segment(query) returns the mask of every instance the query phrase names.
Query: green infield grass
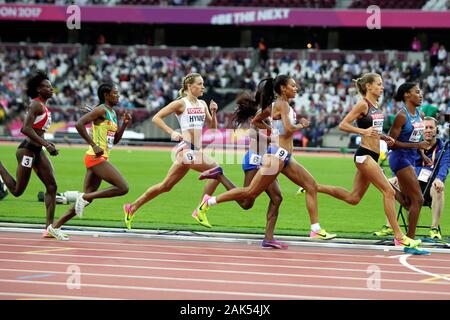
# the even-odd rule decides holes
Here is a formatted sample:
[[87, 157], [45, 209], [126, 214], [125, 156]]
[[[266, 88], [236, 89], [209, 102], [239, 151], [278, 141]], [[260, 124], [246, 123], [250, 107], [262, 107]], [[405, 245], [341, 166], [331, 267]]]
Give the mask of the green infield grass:
[[[247, 211], [243, 210], [234, 202], [225, 203], [208, 210], [208, 217], [213, 229], [207, 229], [197, 224], [190, 215], [201, 199], [204, 181], [198, 181], [198, 172], [190, 171], [170, 192], [162, 194], [142, 207], [134, 219], [133, 228], [140, 229], [209, 231], [254, 233], [263, 234], [267, 207], [269, 199], [265, 193], [257, 199], [253, 208]], [[123, 175], [129, 184], [129, 193], [122, 197], [97, 200], [85, 209], [83, 218], [74, 218], [67, 225], [113, 227], [124, 228], [122, 207], [125, 202], [132, 202], [150, 186], [163, 180], [171, 164], [170, 151], [143, 150], [131, 147], [112, 150], [110, 161]], [[372, 238], [372, 232], [379, 229], [385, 222], [382, 195], [372, 185], [358, 206], [352, 206], [320, 193], [318, 197], [320, 225], [328, 231], [344, 237]], [[15, 198], [10, 194], [0, 202], [0, 221], [7, 222], [36, 223], [45, 223], [45, 203], [36, 201], [38, 192], [46, 190], [33, 172], [29, 185], [21, 197]], [[305, 205], [305, 196], [294, 197], [298, 187], [281, 174], [279, 180], [282, 189], [283, 199], [275, 232], [279, 235], [307, 235], [310, 227], [309, 217]], [[349, 156], [325, 157], [308, 156], [296, 156], [296, 158], [316, 179], [318, 183], [336, 185], [351, 189], [356, 168]], [[55, 169], [59, 192], [81, 190], [83, 185], [85, 170], [83, 159], [86, 148], [75, 147], [62, 147], [58, 157], [50, 157]], [[239, 153], [234, 164], [223, 164], [225, 174], [238, 186], [242, 185], [244, 176], [240, 164], [243, 153]], [[17, 165], [15, 157], [15, 146], [0, 145], [0, 160], [11, 173], [15, 173]], [[448, 235], [450, 224], [450, 215], [445, 208], [440, 225], [444, 235]], [[420, 224], [428, 226], [431, 222], [431, 209], [424, 206], [421, 215]], [[59, 217], [70, 207], [67, 205], [57, 205], [55, 216]], [[427, 234], [429, 229], [419, 229], [417, 234]], [[450, 192], [446, 192], [446, 203], [450, 203]], [[223, 192], [224, 188], [220, 186], [215, 194]], [[218, 154], [219, 162], [224, 157]], [[389, 169], [385, 168], [389, 177]]]

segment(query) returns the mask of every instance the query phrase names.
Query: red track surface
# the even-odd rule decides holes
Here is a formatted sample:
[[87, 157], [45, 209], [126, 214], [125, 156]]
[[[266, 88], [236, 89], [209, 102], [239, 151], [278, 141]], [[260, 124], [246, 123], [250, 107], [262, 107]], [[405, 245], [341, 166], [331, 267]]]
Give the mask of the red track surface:
[[[450, 254], [434, 253], [430, 256], [412, 256], [407, 258], [408, 263], [424, 273], [412, 270], [401, 264], [398, 257], [399, 251], [389, 252], [373, 250], [326, 248], [293, 246], [283, 251], [262, 249], [258, 246], [240, 243], [118, 238], [109, 238], [72, 235], [69, 243], [48, 239], [42, 239], [36, 233], [22, 233], [0, 232], [0, 299], [120, 299], [221, 300], [332, 299], [450, 299], [450, 281], [436, 276], [450, 275]], [[380, 285], [374, 288], [373, 274], [370, 270], [380, 270]]]

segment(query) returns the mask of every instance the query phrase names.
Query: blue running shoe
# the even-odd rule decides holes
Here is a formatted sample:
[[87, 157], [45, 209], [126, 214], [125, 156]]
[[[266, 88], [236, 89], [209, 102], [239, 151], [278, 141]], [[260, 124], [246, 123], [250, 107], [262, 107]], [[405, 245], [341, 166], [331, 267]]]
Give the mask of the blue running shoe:
[[417, 247], [412, 248], [408, 247], [405, 247], [404, 250], [404, 252], [409, 254], [416, 255], [431, 255], [431, 252], [427, 250], [421, 249]]

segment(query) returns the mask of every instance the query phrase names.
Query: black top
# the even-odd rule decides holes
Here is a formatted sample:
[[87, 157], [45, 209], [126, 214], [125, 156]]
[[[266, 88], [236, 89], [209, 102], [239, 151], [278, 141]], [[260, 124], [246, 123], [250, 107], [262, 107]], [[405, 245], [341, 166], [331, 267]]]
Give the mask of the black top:
[[366, 115], [359, 119], [357, 119], [357, 124], [358, 128], [366, 129], [372, 126], [380, 127], [380, 124], [382, 129], [384, 116], [382, 112], [372, 104], [369, 100], [364, 98], [368, 105], [368, 111]]

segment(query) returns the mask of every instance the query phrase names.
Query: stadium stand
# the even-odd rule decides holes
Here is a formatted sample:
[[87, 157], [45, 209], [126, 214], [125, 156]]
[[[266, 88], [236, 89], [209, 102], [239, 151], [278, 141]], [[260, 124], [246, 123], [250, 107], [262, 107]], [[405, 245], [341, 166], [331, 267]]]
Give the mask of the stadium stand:
[[141, 122], [176, 97], [182, 77], [189, 72], [198, 72], [203, 74], [209, 100], [212, 93], [222, 110], [219, 114], [220, 127], [226, 127], [234, 106], [232, 102], [238, 91], [253, 90], [261, 79], [270, 75], [289, 74], [301, 80], [301, 91], [293, 103], [299, 116], [308, 116], [313, 123], [314, 132], [303, 132], [309, 135], [313, 146], [320, 145], [320, 137], [339, 123], [343, 113], [347, 112], [357, 97], [352, 80], [364, 72], [375, 71], [383, 75], [385, 89], [382, 103], [389, 123], [400, 106], [391, 98], [396, 87], [403, 81], [419, 81], [424, 92], [424, 100], [436, 106], [442, 111], [450, 111], [450, 64], [447, 56], [431, 69], [426, 52], [418, 53], [398, 52], [393, 56], [385, 52], [360, 52], [297, 50], [272, 50], [266, 65], [261, 65], [254, 57], [254, 49], [170, 48], [139, 46], [99, 46], [93, 55], [83, 57], [81, 45], [40, 45], [0, 44], [0, 90], [3, 96], [1, 103], [7, 111], [7, 119], [14, 119], [17, 114], [23, 113], [27, 99], [23, 94], [26, 76], [36, 69], [48, 69], [56, 93], [50, 104], [56, 113], [55, 118], [61, 121], [75, 121], [80, 115], [80, 106], [95, 104], [95, 89], [102, 80], [112, 80], [120, 84], [122, 110], [130, 109], [137, 113], [136, 122]]

